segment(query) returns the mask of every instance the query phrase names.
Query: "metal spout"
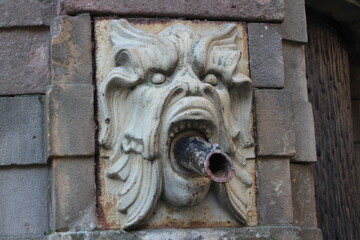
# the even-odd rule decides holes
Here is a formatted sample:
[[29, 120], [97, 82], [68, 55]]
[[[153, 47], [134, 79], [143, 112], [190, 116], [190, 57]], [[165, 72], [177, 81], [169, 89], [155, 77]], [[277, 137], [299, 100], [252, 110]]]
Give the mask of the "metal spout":
[[182, 166], [186, 168], [194, 171], [202, 175], [211, 179], [216, 182], [223, 183], [230, 181], [234, 175], [234, 169], [232, 161], [228, 155], [219, 149], [217, 144], [212, 145], [200, 137], [194, 136], [188, 137], [183, 137], [176, 141], [173, 150], [176, 161]]

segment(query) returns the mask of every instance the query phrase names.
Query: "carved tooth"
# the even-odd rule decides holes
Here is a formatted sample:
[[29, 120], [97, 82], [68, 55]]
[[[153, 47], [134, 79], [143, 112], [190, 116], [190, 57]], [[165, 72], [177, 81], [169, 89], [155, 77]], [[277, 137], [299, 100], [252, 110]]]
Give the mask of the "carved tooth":
[[179, 131], [179, 130], [178, 126], [175, 126], [173, 130], [174, 130], [175, 133], [178, 133]]
[[187, 128], [191, 128], [192, 126], [191, 122], [187, 122], [186, 124]]
[[170, 132], [169, 136], [171, 137], [169, 138], [173, 138], [175, 135], [175, 133], [174, 132]]

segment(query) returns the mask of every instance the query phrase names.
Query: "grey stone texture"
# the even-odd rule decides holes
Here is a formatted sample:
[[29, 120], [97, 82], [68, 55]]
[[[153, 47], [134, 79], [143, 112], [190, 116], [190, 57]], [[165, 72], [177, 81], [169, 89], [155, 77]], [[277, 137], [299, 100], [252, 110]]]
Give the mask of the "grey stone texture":
[[285, 0], [285, 14], [284, 21], [281, 26], [282, 28], [282, 35], [283, 39], [300, 42], [305, 43], [307, 42], [307, 35], [305, 7], [305, 0]]
[[1, 58], [0, 65], [0, 70], [1, 74], [0, 79], [0, 95], [30, 94], [45, 93], [46, 86], [50, 83], [49, 56], [49, 33], [48, 28], [42, 28], [30, 29], [0, 29], [0, 54]]
[[246, 0], [230, 0], [226, 1], [216, 0], [157, 0], [153, 1], [149, 4], [140, 0], [130, 1], [112, 0], [114, 1], [100, 0], [59, 0], [58, 13], [66, 15], [72, 15], [80, 13], [91, 13], [117, 15], [123, 16], [152, 17], [176, 17], [202, 19], [219, 19], [223, 20], [227, 19], [240, 20], [273, 21], [282, 21], [284, 13], [284, 4], [283, 0], [256, 0], [252, 1]]
[[18, 97], [0, 97], [0, 160], [0, 165], [14, 165], [37, 164], [46, 163], [45, 153], [44, 132], [44, 126], [43, 121], [44, 117], [43, 113], [44, 101], [44, 96], [28, 96], [24, 97], [20, 96]]
[[94, 123], [93, 86], [89, 84], [62, 84], [58, 85], [50, 85], [47, 92], [46, 106], [47, 116], [47, 149], [48, 157], [84, 156], [90, 156], [94, 155], [95, 148], [94, 139], [95, 128]]
[[284, 67], [282, 51], [280, 25], [276, 24], [262, 23], [248, 23], [248, 38], [250, 62], [250, 68], [251, 78], [255, 87], [280, 88], [284, 86]]
[[300, 235], [302, 240], [322, 240], [322, 233], [320, 229], [316, 228], [304, 228], [306, 229], [301, 229]]
[[95, 228], [96, 224], [96, 219], [95, 206], [96, 202], [95, 189], [95, 162], [93, 157], [88, 157], [90, 158], [53, 159], [52, 166], [52, 197], [53, 228], [57, 231], [68, 231], [91, 230]]
[[91, 19], [89, 15], [74, 16], [76, 17], [64, 16], [60, 16], [56, 18], [52, 25], [51, 30], [52, 37], [51, 42], [51, 80], [52, 84], [68, 84], [72, 83], [83, 84], [92, 84], [92, 51], [91, 28]]
[[285, 90], [265, 90], [255, 90], [256, 122], [257, 133], [258, 155], [265, 156], [265, 155], [276, 156], [293, 156], [295, 153], [295, 137], [293, 120], [292, 97], [291, 91]]
[[306, 74], [305, 55], [304, 46], [299, 44], [287, 41], [283, 41], [283, 54], [285, 77], [285, 88], [292, 90], [292, 95], [293, 101], [303, 101], [307, 102], [308, 100], [307, 83]]
[[293, 102], [294, 119], [295, 133], [295, 142], [296, 154], [292, 160], [300, 162], [317, 162], [316, 145], [315, 133], [314, 124], [314, 120], [312, 108], [312, 104], [308, 102]]
[[315, 193], [314, 169], [312, 164], [294, 164], [290, 164], [291, 182], [294, 220], [293, 224], [302, 228], [317, 228], [316, 206]]
[[292, 198], [291, 193], [292, 195], [290, 173], [289, 159], [273, 158], [262, 158], [257, 160], [257, 177], [258, 199], [258, 204], [259, 220], [260, 224], [289, 224], [293, 222]]
[[49, 26], [51, 22], [54, 15], [56, 14], [55, 1], [51, 0], [2, 0], [0, 6], [0, 13], [1, 11], [0, 20], [0, 27], [28, 26]]
[[92, 240], [96, 239], [127, 240], [196, 240], [200, 239], [213, 240], [238, 239], [255, 240], [275, 239], [278, 240], [300, 240], [300, 228], [289, 226], [280, 227], [282, 226], [263, 226], [261, 227], [228, 228], [206, 229], [156, 229], [137, 231], [127, 232], [119, 230], [90, 232], [79, 232], [55, 233], [49, 236], [47, 240]]
[[48, 206], [50, 194], [48, 176], [48, 166], [38, 166], [36, 167], [19, 168], [13, 167], [6, 167], [0, 168], [0, 239], [7, 237], [11, 237], [15, 239], [31, 238], [47, 234], [49, 231], [48, 221], [49, 223], [49, 210]]

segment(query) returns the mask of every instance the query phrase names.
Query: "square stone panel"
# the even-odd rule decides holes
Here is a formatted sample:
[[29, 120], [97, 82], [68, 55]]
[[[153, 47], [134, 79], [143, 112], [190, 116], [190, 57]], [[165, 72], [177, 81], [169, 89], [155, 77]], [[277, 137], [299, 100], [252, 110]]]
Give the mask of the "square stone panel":
[[[100, 156], [98, 168], [98, 213], [99, 223], [103, 229], [167, 228], [232, 227], [239, 227], [246, 221], [245, 225], [252, 226], [257, 225], [257, 215], [255, 193], [255, 172], [254, 153], [252, 141], [251, 86], [249, 77], [246, 25], [242, 23], [232, 23], [201, 21], [132, 19], [113, 22], [108, 18], [98, 18], [95, 22], [97, 95], [98, 99]], [[236, 176], [227, 185], [211, 183], [209, 179], [201, 176], [173, 162], [172, 152], [167, 150], [181, 133], [193, 134], [198, 133], [212, 144], [218, 141], [221, 148], [233, 159], [236, 169]], [[199, 109], [196, 114], [186, 109], [171, 120], [171, 109], [178, 105]], [[236, 206], [243, 209], [243, 215], [234, 213]], [[224, 191], [231, 195], [230, 199], [221, 197]], [[231, 131], [239, 131], [239, 135], [225, 135]], [[169, 173], [169, 169], [175, 169], [183, 174]], [[207, 121], [203, 114], [214, 114]], [[211, 98], [217, 99], [209, 104]], [[191, 198], [187, 191], [193, 193]], [[228, 143], [233, 140], [234, 146]], [[202, 107], [207, 111], [201, 112]]]

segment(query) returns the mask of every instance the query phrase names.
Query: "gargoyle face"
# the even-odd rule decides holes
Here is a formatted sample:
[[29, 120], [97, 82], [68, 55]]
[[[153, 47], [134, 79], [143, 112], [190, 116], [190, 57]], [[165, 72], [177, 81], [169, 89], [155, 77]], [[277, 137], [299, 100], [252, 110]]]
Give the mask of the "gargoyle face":
[[246, 215], [251, 202], [242, 193], [252, 185], [252, 180], [245, 170], [245, 159], [241, 153], [242, 149], [252, 144], [252, 139], [249, 133], [249, 120], [251, 105], [251, 80], [239, 71], [239, 62], [241, 53], [236, 44], [236, 40], [238, 32], [236, 26], [231, 24], [227, 25], [221, 30], [203, 36], [184, 26], [176, 26], [170, 27], [157, 34], [151, 34], [135, 29], [126, 20], [112, 21], [110, 38], [113, 48], [114, 67], [101, 84], [99, 90], [99, 100], [101, 115], [101, 125], [100, 140], [103, 147], [113, 151], [110, 161], [111, 167], [106, 175], [110, 178], [119, 180], [119, 194], [118, 211], [126, 213], [126, 222], [124, 228], [133, 228], [143, 223], [152, 212], [160, 196], [171, 205], [179, 207], [196, 205], [204, 198], [213, 184], [211, 180], [179, 165], [174, 158], [172, 151], [174, 142], [182, 135], [191, 134], [200, 136], [212, 143], [219, 143], [220, 147], [234, 160], [235, 178], [226, 184], [217, 183], [213, 188], [223, 205], [242, 223], [246, 223]]

